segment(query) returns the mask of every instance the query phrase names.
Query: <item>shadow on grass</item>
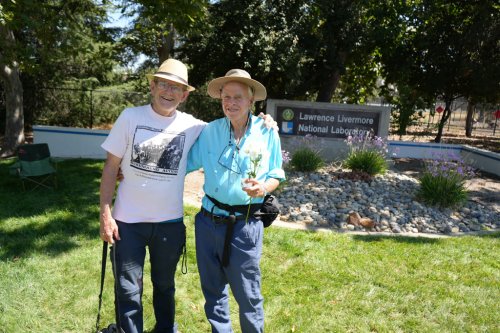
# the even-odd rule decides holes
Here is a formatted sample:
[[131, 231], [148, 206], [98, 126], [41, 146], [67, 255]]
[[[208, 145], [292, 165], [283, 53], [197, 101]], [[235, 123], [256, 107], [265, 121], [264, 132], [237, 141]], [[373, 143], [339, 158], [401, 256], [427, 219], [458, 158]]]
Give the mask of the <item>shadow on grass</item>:
[[0, 260], [11, 260], [28, 256], [33, 253], [41, 253], [51, 256], [56, 256], [78, 247], [78, 238], [91, 239], [98, 237], [99, 222], [99, 189], [102, 161], [88, 160], [69, 160], [58, 163], [58, 188], [54, 190], [40, 188], [32, 191], [23, 192], [21, 182], [17, 177], [8, 174], [8, 163], [1, 161], [0, 166], [0, 185], [4, 190], [0, 192], [0, 201], [2, 205], [0, 212]]
[[50, 256], [57, 256], [61, 254], [72, 250], [78, 247], [78, 238], [90, 239], [97, 238], [99, 230], [99, 225], [94, 212], [80, 213], [77, 219], [71, 213], [66, 217], [58, 217], [39, 224], [36, 220], [24, 224], [23, 226], [5, 231], [5, 229], [0, 237], [2, 245], [0, 252], [0, 260], [4, 261], [23, 258], [27, 257], [34, 253], [44, 254]]
[[487, 238], [499, 239], [500, 237], [500, 231], [495, 231], [493, 232], [485, 232], [479, 233], [474, 236], [478, 237]]
[[440, 242], [440, 238], [421, 237], [407, 236], [403, 236], [381, 235], [375, 235], [371, 234], [367, 235], [361, 235], [357, 234], [353, 235], [353, 239], [357, 241], [370, 242], [378, 242], [386, 240], [389, 240], [401, 243], [414, 244], [416, 245], [421, 244], [434, 244]]
[[19, 178], [8, 173], [8, 165], [4, 163], [0, 163], [0, 185], [3, 189], [0, 193], [0, 202], [2, 202], [2, 208], [0, 211], [0, 222], [8, 218], [15, 217], [19, 218], [36, 216], [48, 211], [61, 210], [67, 210], [68, 208], [83, 207], [87, 205], [99, 205], [99, 188], [102, 165], [102, 161], [88, 160], [68, 160], [59, 163], [57, 175], [58, 181], [58, 189], [53, 189], [39, 188], [32, 190], [23, 191], [22, 184]]
[[476, 232], [447, 235], [441, 238], [433, 235], [428, 237], [424, 234], [424, 235], [413, 236], [395, 235], [377, 235], [371, 234], [363, 235], [357, 234], [352, 236], [354, 240], [366, 242], [378, 242], [386, 240], [389, 240], [401, 243], [414, 244], [434, 244], [440, 242], [441, 240], [460, 237], [470, 237], [491, 238], [496, 239], [500, 238], [500, 231], [485, 231], [483, 232]]

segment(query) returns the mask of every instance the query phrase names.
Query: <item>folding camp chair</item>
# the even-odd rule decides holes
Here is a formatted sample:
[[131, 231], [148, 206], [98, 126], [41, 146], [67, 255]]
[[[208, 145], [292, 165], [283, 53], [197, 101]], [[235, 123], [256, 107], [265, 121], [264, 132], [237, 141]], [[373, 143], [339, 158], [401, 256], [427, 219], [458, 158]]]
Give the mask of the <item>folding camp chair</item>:
[[57, 187], [56, 169], [52, 162], [48, 145], [44, 142], [39, 144], [29, 144], [19, 145], [17, 153], [18, 161], [11, 168], [11, 173], [17, 174], [21, 179], [23, 186], [23, 190], [26, 190], [25, 182], [34, 184], [35, 185], [32, 189], [42, 186], [51, 189]]

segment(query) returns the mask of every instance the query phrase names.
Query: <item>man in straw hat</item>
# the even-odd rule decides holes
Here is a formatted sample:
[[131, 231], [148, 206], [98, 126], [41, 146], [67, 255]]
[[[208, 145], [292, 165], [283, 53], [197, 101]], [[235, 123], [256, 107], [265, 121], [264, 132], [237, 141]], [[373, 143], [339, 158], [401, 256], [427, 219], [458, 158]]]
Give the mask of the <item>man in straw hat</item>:
[[[186, 100], [193, 87], [189, 85], [187, 67], [181, 62], [174, 59], [169, 59], [162, 63], [156, 74], [147, 76], [150, 81], [151, 104], [124, 109], [101, 147], [107, 151], [107, 159], [103, 170], [100, 191], [100, 227], [101, 239], [114, 245], [111, 251], [116, 251], [116, 282], [117, 320], [124, 332], [143, 332], [142, 294], [143, 272], [146, 248], [149, 248], [153, 289], [153, 304], [156, 321], [155, 332], [176, 332], [174, 295], [175, 291], [174, 277], [177, 264], [185, 246], [185, 226], [183, 222], [183, 204], [182, 197], [186, 167], [187, 153], [205, 126], [204, 122], [177, 110], [178, 105]], [[111, 213], [117, 175], [120, 168], [124, 176], [118, 187], [115, 202]]]
[[205, 175], [204, 191], [205, 195], [202, 200], [202, 208], [195, 218], [196, 255], [202, 289], [205, 299], [205, 312], [213, 332], [232, 332], [228, 299], [230, 287], [239, 306], [240, 322], [242, 333], [263, 332], [264, 326], [263, 299], [261, 292], [260, 258], [262, 253], [263, 233], [263, 223], [254, 213], [260, 208], [266, 194], [274, 190], [285, 177], [282, 167], [281, 144], [277, 132], [261, 126], [262, 120], [251, 114], [252, 103], [266, 99], [266, 89], [261, 83], [251, 78], [250, 74], [240, 69], [231, 69], [225, 76], [214, 79], [208, 84], [208, 93], [211, 97], [222, 100], [222, 107], [225, 117], [209, 123], [205, 128], [190, 152], [188, 162], [188, 172], [203, 167]]
[[[102, 146], [107, 152], [107, 159], [103, 170], [100, 189], [100, 236], [102, 240], [111, 243], [116, 255], [116, 304], [117, 322], [126, 333], [143, 332], [142, 292], [144, 260], [147, 246], [149, 250], [153, 290], [153, 306], [156, 319], [155, 332], [176, 332], [175, 315], [175, 284], [174, 277], [177, 264], [185, 247], [186, 233], [183, 221], [183, 192], [188, 152], [200, 134], [206, 123], [176, 109], [195, 88], [189, 85], [187, 67], [179, 60], [169, 59], [162, 63], [156, 73], [147, 76], [150, 82], [151, 104], [125, 109], [120, 115]], [[114, 204], [111, 212], [117, 176], [119, 172], [123, 173]], [[273, 125], [273, 119], [268, 117], [266, 121], [268, 127]]]

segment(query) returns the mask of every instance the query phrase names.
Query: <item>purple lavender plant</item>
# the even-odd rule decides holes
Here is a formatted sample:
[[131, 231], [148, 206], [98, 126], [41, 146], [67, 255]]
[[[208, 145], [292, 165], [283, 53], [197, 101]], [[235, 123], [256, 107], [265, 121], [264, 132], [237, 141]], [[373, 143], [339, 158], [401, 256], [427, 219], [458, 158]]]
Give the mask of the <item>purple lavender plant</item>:
[[474, 169], [466, 163], [460, 156], [453, 152], [445, 151], [433, 155], [433, 159], [426, 162], [424, 171], [420, 180], [420, 187], [417, 196], [422, 199], [426, 203], [443, 207], [448, 207], [457, 205], [467, 200], [467, 191], [465, 185], [466, 180], [472, 178], [475, 174]]
[[349, 148], [349, 152], [348, 156], [344, 162], [345, 166], [353, 171], [359, 171], [367, 173], [370, 175], [384, 174], [388, 167], [387, 154], [388, 156], [388, 147], [386, 141], [382, 138], [374, 135], [372, 131], [359, 131], [361, 132], [354, 135], [349, 135], [345, 141]]
[[349, 135], [345, 141], [348, 145], [351, 151], [371, 150], [376, 151], [384, 155], [388, 154], [388, 146], [386, 141], [381, 137], [374, 135], [372, 129], [371, 131], [367, 131], [357, 134], [353, 135]]
[[461, 156], [452, 151], [443, 151], [445, 152], [434, 153], [431, 160], [427, 161], [425, 165], [425, 172], [429, 173], [435, 177], [441, 176], [447, 178], [454, 176], [458, 176], [460, 178], [464, 180], [469, 179], [475, 176], [475, 170], [464, 161]]
[[281, 150], [282, 158], [283, 165], [285, 166], [291, 161], [291, 157], [289, 152], [285, 150]]

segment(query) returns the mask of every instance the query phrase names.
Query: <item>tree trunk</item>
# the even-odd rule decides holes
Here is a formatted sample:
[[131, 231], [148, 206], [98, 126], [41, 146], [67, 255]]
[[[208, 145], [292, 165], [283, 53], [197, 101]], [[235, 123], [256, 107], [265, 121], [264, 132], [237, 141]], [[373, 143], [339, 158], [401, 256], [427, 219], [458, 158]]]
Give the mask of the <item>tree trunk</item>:
[[438, 126], [438, 133], [435, 139], [434, 138], [434, 142], [439, 143], [441, 142], [444, 126], [449, 118], [451, 114], [451, 106], [453, 99], [446, 99], [445, 102], [445, 108], [442, 114], [442, 116]]
[[[318, 93], [316, 101], [319, 102], [326, 102], [330, 103], [333, 95], [338, 84], [340, 80], [341, 74], [341, 69], [336, 65], [335, 68], [328, 77], [326, 81], [322, 86]], [[337, 57], [341, 64], [345, 64], [345, 61], [347, 57], [347, 53], [342, 51], [338, 51]]]
[[167, 35], [162, 35], [160, 44], [158, 47], [158, 52], [159, 62], [160, 64], [164, 62], [166, 60], [171, 57], [174, 49], [175, 39], [175, 29], [173, 25], [171, 23], [169, 31]]
[[[3, 80], [5, 93], [6, 104], [6, 123], [4, 140], [0, 149], [0, 157], [4, 157], [13, 155], [18, 145], [24, 143], [24, 124], [23, 101], [23, 89], [19, 73], [19, 65], [15, 60], [9, 63], [5, 58], [5, 54], [0, 51], [0, 76]], [[8, 44], [14, 44], [15, 40], [12, 32], [4, 27], [0, 26], [0, 38], [5, 38]]]
[[467, 112], [465, 126], [465, 133], [466, 137], [470, 137], [472, 136], [473, 126], [473, 119], [475, 108], [475, 103], [468, 101]]
[[318, 93], [317, 97], [316, 102], [326, 102], [330, 103], [334, 92], [339, 82], [340, 78], [340, 71], [337, 69], [329, 76], [327, 81], [324, 84]]

